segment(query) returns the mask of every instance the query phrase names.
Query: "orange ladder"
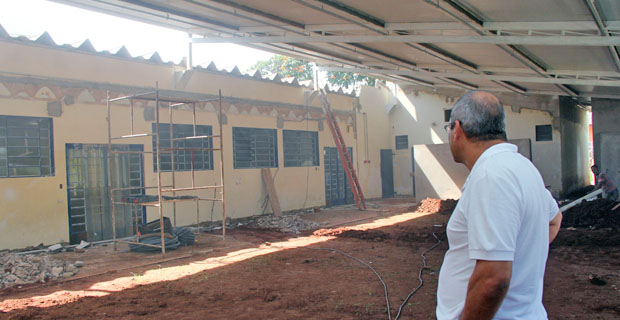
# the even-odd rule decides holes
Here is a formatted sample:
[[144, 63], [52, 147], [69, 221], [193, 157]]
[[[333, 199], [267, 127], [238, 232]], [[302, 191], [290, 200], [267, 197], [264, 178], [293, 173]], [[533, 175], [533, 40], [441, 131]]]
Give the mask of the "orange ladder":
[[320, 93], [320, 98], [326, 117], [326, 121], [330, 129], [341, 160], [343, 164], [348, 181], [358, 208], [360, 210], [366, 210], [365, 199], [349, 154], [346, 147], [344, 140], [335, 116], [327, 99], [326, 93], [321, 88]]

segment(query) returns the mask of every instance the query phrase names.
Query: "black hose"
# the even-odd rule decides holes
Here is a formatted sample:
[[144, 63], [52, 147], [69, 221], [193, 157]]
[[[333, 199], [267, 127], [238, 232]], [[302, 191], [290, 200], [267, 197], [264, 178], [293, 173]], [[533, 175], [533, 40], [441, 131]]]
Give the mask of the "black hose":
[[432, 234], [435, 238], [437, 241], [433, 246], [426, 250], [421, 254], [423, 260], [423, 264], [422, 268], [420, 268], [418, 276], [419, 284], [418, 286], [411, 291], [400, 306], [398, 310], [398, 312], [394, 320], [398, 320], [401, 315], [402, 311], [404, 307], [412, 296], [423, 286], [423, 281], [422, 276], [423, 270], [427, 267], [425, 254], [430, 251], [437, 247], [441, 242], [434, 232]]
[[314, 250], [321, 250], [335, 252], [341, 254], [358, 262], [362, 264], [372, 270], [382, 284], [384, 289], [387, 308], [388, 319], [391, 320], [391, 316], [390, 307], [388, 296], [388, 289], [386, 284], [380, 275], [373, 267], [361, 260], [342, 251], [336, 249], [330, 248], [308, 248], [304, 247], [305, 249]]

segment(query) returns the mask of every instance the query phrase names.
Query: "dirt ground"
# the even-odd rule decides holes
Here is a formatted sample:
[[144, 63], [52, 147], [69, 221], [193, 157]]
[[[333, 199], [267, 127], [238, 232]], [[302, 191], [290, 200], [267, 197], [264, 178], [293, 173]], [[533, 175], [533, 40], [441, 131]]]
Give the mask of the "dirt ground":
[[[438, 273], [447, 247], [445, 240], [445, 224], [456, 201], [424, 200], [420, 206], [413, 207], [412, 199], [398, 198], [371, 203], [372, 210], [361, 212], [349, 207], [342, 207], [304, 215], [304, 219], [322, 223], [321, 229], [296, 235], [270, 230], [260, 230], [243, 227], [229, 230], [224, 240], [216, 233], [199, 235], [197, 245], [176, 250], [166, 255], [127, 252], [122, 245], [115, 252], [111, 245], [93, 248], [84, 253], [64, 253], [53, 256], [61, 259], [85, 261], [85, 267], [74, 277], [64, 282], [32, 285], [0, 291], [0, 319], [71, 319], [78, 318], [159, 319], [167, 318], [184, 319], [389, 319], [384, 286], [370, 267], [378, 273], [388, 288], [389, 313], [394, 320], [402, 303], [401, 319], [434, 319]], [[617, 228], [588, 228], [563, 228], [551, 248], [545, 282], [544, 303], [551, 319], [620, 319], [620, 247]], [[423, 286], [404, 303], [405, 297], [420, 285], [419, 273], [422, 268]], [[440, 244], [426, 253], [426, 268], [422, 254], [438, 243]]]

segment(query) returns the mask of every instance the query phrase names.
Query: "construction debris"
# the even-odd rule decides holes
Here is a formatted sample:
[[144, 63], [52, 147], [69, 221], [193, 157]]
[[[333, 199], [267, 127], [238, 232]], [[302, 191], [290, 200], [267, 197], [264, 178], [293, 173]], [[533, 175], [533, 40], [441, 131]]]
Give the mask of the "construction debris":
[[562, 223], [562, 227], [576, 227], [578, 228], [583, 227], [596, 229], [601, 228], [612, 228], [616, 229], [620, 228], [620, 212], [614, 211], [612, 209], [616, 204], [615, 202], [604, 199], [598, 199], [591, 201], [583, 201], [579, 204], [565, 211]]
[[83, 240], [81, 240], [80, 244], [76, 246], [75, 250], [76, 249], [84, 249], [90, 246], [92, 244], [89, 242], [87, 242]]
[[47, 251], [53, 253], [60, 252], [62, 249], [63, 248], [61, 244], [55, 244], [47, 248]]
[[79, 266], [83, 266], [83, 261], [80, 265], [53, 259], [46, 255], [18, 255], [8, 252], [0, 252], [0, 289], [40, 282], [42, 283], [71, 277], [77, 273]]
[[268, 215], [264, 216], [261, 216], [250, 224], [254, 227], [264, 229], [275, 229], [284, 232], [298, 234], [306, 230], [312, 230], [317, 228], [321, 225], [315, 222], [304, 220], [300, 216], [296, 215], [282, 216], [277, 216]]

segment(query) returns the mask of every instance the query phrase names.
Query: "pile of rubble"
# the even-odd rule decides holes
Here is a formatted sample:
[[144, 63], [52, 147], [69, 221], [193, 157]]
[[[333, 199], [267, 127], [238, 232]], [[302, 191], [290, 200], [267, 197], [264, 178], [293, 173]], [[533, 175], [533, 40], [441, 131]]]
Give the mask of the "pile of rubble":
[[39, 282], [43, 282], [58, 280], [64, 278], [68, 278], [74, 275], [78, 272], [78, 268], [83, 266], [83, 262], [79, 261], [73, 263], [56, 260], [47, 255], [19, 255], [6, 251], [0, 253], [0, 289], [16, 286]]
[[302, 219], [299, 215], [281, 216], [265, 215], [257, 218], [251, 225], [257, 228], [266, 229], [276, 229], [284, 232], [298, 234], [302, 231], [308, 230], [312, 230], [317, 228], [321, 225], [315, 222], [309, 221]]
[[454, 210], [456, 206], [458, 201], [453, 199], [449, 199], [443, 200], [439, 199], [427, 198], [422, 200], [419, 207], [418, 206], [417, 212], [428, 213], [438, 213], [444, 215], [451, 215]]

